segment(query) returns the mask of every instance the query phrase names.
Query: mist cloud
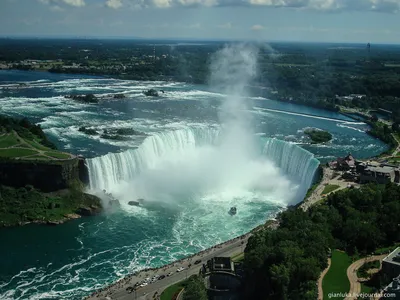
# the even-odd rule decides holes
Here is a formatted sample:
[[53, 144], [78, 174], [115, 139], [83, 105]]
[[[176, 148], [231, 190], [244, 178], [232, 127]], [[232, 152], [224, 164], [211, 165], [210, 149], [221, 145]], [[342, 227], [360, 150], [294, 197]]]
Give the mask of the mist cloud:
[[[157, 148], [164, 151], [158, 159], [152, 159], [153, 165], [141, 171], [132, 181], [111, 190], [120, 199], [124, 201], [134, 198], [143, 198], [150, 202], [176, 203], [191, 200], [203, 205], [211, 204], [206, 199], [216, 199], [220, 202], [230, 202], [239, 197], [243, 202], [249, 200], [248, 196], [241, 198], [245, 194], [250, 194], [254, 197], [259, 198], [255, 195], [269, 195], [273, 199], [279, 199], [283, 203], [290, 203], [294, 197], [295, 189], [291, 188], [291, 183], [271, 161], [260, 154], [260, 141], [253, 131], [247, 105], [246, 88], [254, 79], [257, 73], [257, 64], [259, 49], [256, 45], [244, 44], [228, 45], [213, 55], [210, 62], [210, 70], [209, 83], [215, 89], [226, 94], [220, 107], [220, 121], [221, 127], [216, 144], [200, 145], [190, 138], [184, 137], [188, 142], [183, 143], [178, 134], [164, 136], [165, 142], [159, 141]], [[228, 210], [229, 204], [224, 207]]]

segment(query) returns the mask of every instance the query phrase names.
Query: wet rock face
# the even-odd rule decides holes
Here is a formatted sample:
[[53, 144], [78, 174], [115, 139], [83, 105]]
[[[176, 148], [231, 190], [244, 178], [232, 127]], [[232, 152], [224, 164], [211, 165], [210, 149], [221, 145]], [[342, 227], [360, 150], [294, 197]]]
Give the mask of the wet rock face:
[[85, 158], [81, 157], [79, 157], [78, 160], [79, 179], [85, 186], [89, 185], [90, 182], [89, 177], [89, 173]]
[[77, 159], [55, 164], [47, 163], [9, 161], [5, 162], [0, 162], [0, 182], [5, 185], [13, 187], [23, 187], [27, 185], [31, 185], [44, 192], [52, 192], [68, 188], [72, 182], [79, 179], [79, 164]]

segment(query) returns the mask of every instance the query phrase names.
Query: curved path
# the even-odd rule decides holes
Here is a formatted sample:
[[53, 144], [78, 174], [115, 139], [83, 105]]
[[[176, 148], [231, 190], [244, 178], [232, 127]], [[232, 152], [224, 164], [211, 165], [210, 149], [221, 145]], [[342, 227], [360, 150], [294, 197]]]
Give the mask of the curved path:
[[365, 263], [378, 260], [382, 261], [387, 255], [388, 254], [385, 254], [377, 256], [372, 256], [360, 259], [354, 262], [348, 267], [347, 272], [347, 276], [350, 282], [350, 290], [347, 297], [346, 296], [345, 300], [353, 300], [357, 299], [357, 294], [358, 296], [361, 292], [361, 285], [358, 278], [357, 274], [357, 270]]
[[331, 265], [331, 258], [328, 258], [328, 265], [325, 270], [321, 273], [320, 278], [318, 280], [318, 300], [323, 300], [323, 291], [322, 284], [324, 277], [329, 270], [329, 269]]
[[393, 138], [397, 141], [398, 145], [396, 149], [394, 151], [392, 155], [392, 157], [396, 155], [396, 153], [400, 153], [400, 141], [396, 136], [396, 135], [392, 133]]
[[[0, 150], [13, 149], [31, 150], [36, 152], [36, 153], [15, 158], [29, 159], [34, 158], [37, 156], [42, 156], [50, 160], [65, 160], [74, 159], [76, 156], [70, 153], [63, 152], [56, 150], [50, 149], [46, 150], [38, 148], [36, 148], [32, 145], [29, 143], [25, 141], [25, 139], [18, 135], [18, 133], [14, 130], [10, 133], [13, 134], [19, 141], [19, 143], [11, 146], [0, 148]], [[59, 152], [60, 154], [64, 154], [69, 157], [67, 158], [59, 158], [51, 156], [45, 153], [47, 152]], [[0, 137], [4, 135], [6, 134], [1, 134]]]

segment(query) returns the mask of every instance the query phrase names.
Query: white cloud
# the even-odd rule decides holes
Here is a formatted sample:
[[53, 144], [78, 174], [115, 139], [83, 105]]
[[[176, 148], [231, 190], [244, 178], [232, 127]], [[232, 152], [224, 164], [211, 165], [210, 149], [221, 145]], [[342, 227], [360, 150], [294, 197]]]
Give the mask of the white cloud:
[[61, 0], [64, 2], [69, 5], [79, 7], [85, 6], [86, 5], [85, 0]]
[[61, 7], [57, 5], [53, 5], [55, 6], [51, 6], [50, 9], [51, 10], [55, 12], [61, 12], [65, 10]]
[[117, 9], [121, 8], [123, 5], [121, 0], [107, 0], [105, 5], [110, 8]]
[[376, 11], [386, 12], [393, 13], [399, 12], [400, 8], [400, 0], [248, 0], [251, 5], [257, 5], [271, 7], [285, 7], [301, 9], [309, 9], [323, 11], [330, 11], [353, 10]]
[[266, 29], [261, 25], [253, 25], [251, 28], [251, 30], [256, 31], [260, 31]]
[[187, 6], [196, 6], [194, 5], [206, 6], [210, 7], [211, 6], [216, 6], [220, 3], [216, 0], [178, 0], [176, 1], [182, 5]]
[[151, 0], [153, 5], [159, 8], [167, 8], [172, 6], [173, 2], [172, 0]]
[[225, 29], [232, 29], [232, 27], [233, 27], [231, 22], [227, 22], [229, 23], [222, 24], [217, 26], [218, 28]]
[[78, 7], [82, 7], [86, 5], [85, 0], [37, 0], [41, 3], [46, 4], [54, 4], [63, 3], [72, 6]]
[[[117, 9], [122, 7], [141, 8], [151, 7], [162, 8], [166, 8], [180, 6], [188, 7], [199, 6], [211, 7], [216, 6], [260, 6], [274, 8], [309, 9], [308, 10], [338, 12], [347, 10], [354, 11], [376, 11], [390, 13], [395, 13], [400, 12], [400, 0], [102, 0], [106, 7]], [[77, 7], [81, 7], [86, 5], [85, 0], [37, 0], [45, 4], [58, 4], [62, 3]]]

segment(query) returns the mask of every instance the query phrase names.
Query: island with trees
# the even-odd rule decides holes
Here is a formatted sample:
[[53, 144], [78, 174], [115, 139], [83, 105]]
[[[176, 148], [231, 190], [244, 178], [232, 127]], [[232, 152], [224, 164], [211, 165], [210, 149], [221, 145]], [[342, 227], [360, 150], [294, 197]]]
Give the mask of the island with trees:
[[304, 129], [304, 133], [311, 139], [312, 143], [316, 144], [319, 143], [325, 143], [330, 141], [331, 139], [332, 141], [332, 134], [329, 133], [329, 132], [318, 129], [313, 128], [309, 128], [305, 130]]

